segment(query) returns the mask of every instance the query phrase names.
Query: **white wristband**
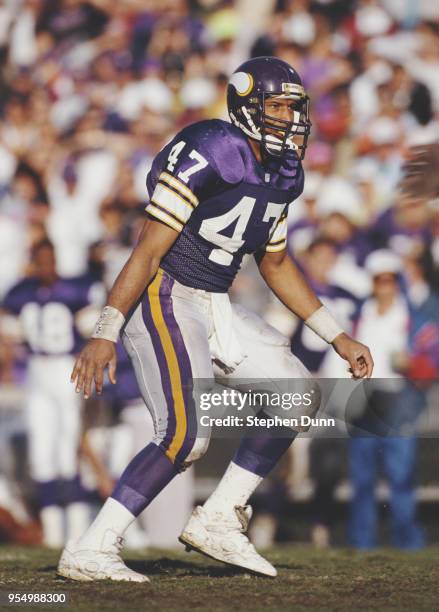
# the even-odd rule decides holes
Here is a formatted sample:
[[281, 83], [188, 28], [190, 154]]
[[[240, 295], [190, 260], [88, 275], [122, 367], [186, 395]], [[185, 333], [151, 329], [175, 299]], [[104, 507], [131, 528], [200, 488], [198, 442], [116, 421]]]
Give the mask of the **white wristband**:
[[322, 306], [314, 312], [304, 323], [324, 340], [328, 343], [332, 343], [338, 335], [344, 332], [344, 331], [325, 306]]
[[114, 307], [107, 305], [102, 311], [93, 331], [92, 338], [105, 339], [117, 343], [120, 331], [125, 321], [124, 315]]

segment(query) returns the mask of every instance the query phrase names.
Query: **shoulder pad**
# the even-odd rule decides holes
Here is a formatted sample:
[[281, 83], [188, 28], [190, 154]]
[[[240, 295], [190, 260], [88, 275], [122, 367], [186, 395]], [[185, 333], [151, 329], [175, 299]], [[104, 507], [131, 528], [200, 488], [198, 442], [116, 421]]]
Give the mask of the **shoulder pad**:
[[175, 139], [176, 140], [180, 139], [185, 140], [195, 149], [205, 157], [215, 172], [226, 182], [232, 184], [239, 183], [244, 177], [245, 171], [245, 167], [241, 149], [243, 136], [240, 130], [231, 124], [222, 120], [215, 119], [198, 122], [183, 129]]

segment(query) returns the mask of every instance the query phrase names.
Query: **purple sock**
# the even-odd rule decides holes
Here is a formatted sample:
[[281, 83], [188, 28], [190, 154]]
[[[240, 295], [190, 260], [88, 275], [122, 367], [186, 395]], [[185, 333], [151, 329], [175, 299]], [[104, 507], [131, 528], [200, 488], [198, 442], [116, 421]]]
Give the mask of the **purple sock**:
[[179, 472], [177, 468], [159, 447], [155, 443], [150, 443], [135, 456], [133, 460], [129, 463], [119, 480], [111, 496], [127, 508], [134, 516], [138, 516], [147, 506], [165, 487]]
[[[247, 470], [264, 478], [275, 466], [294, 440], [298, 433], [288, 428], [278, 428], [278, 435], [282, 434], [282, 437], [276, 437], [276, 429], [274, 428], [268, 433], [266, 428], [260, 427], [255, 428], [254, 436], [242, 439], [233, 459], [234, 463]], [[263, 413], [258, 415], [261, 418], [271, 418]]]

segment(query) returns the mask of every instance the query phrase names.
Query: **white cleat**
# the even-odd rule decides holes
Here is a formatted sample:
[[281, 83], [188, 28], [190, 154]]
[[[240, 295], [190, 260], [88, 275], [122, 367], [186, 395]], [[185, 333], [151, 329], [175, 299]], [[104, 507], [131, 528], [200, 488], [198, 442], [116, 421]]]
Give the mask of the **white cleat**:
[[105, 536], [101, 550], [93, 550], [85, 548], [78, 542], [72, 541], [68, 542], [61, 556], [58, 566], [57, 573], [62, 576], [73, 580], [86, 582], [91, 581], [105, 580], [139, 582], [138, 583], [150, 582], [148, 577], [132, 570], [127, 567], [119, 555], [124, 543], [123, 539], [109, 529]]
[[193, 512], [179, 539], [186, 546], [186, 550], [195, 550], [210, 557], [228, 564], [240, 567], [265, 576], [275, 577], [277, 573], [276, 569], [258, 553], [245, 534], [253, 511], [250, 506], [241, 507], [236, 506], [233, 513], [229, 515], [217, 513], [209, 514], [199, 505]]

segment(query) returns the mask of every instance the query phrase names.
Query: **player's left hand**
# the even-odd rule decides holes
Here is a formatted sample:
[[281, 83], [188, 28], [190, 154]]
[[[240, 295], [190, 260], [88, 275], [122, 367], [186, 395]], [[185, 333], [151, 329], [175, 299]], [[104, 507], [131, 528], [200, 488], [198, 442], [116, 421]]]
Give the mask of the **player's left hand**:
[[71, 376], [71, 382], [75, 384], [77, 394], [83, 391], [85, 400], [91, 396], [92, 383], [95, 383], [96, 392], [100, 394], [102, 393], [104, 378], [104, 371], [108, 366], [109, 378], [112, 384], [116, 384], [116, 368], [117, 358], [115, 344], [111, 341], [105, 339], [91, 338], [87, 343], [77, 358]]
[[332, 344], [337, 353], [351, 365], [349, 369], [354, 379], [365, 378], [370, 378], [372, 374], [374, 363], [369, 348], [361, 343], [354, 340], [346, 334], [342, 333], [336, 337]]

